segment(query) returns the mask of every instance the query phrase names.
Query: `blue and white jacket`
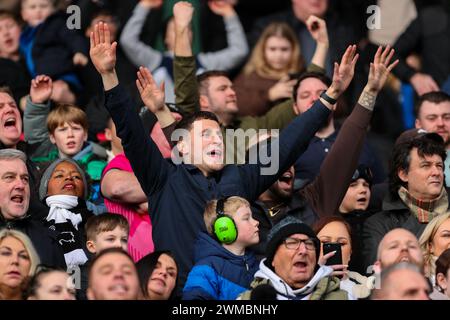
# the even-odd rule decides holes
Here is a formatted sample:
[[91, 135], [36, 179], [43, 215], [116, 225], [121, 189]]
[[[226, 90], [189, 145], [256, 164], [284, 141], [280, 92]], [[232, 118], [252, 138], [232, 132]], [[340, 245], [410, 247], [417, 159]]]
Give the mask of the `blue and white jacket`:
[[258, 262], [255, 256], [251, 253], [247, 253], [242, 256], [238, 256], [227, 250], [209, 235], [201, 231], [196, 241], [194, 251], [194, 258], [195, 264], [188, 276], [182, 295], [183, 300], [192, 300], [196, 299], [207, 300], [235, 300], [239, 294], [248, 289], [256, 271], [258, 270]]

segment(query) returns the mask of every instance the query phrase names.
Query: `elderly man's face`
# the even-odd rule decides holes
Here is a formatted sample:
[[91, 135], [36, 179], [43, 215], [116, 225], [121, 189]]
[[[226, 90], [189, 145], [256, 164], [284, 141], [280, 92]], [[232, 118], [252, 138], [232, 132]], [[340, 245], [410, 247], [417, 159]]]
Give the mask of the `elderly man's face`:
[[13, 159], [11, 160], [0, 160], [0, 207], [1, 215], [7, 220], [11, 220], [20, 218], [24, 216], [28, 210], [29, 206], [30, 195], [29, 176], [27, 168], [24, 162], [19, 159]]
[[288, 284], [292, 289], [299, 289], [305, 286], [310, 281], [313, 276], [316, 265], [316, 252], [314, 246], [311, 248], [303, 242], [300, 243], [297, 249], [288, 249], [285, 242], [294, 242], [297, 240], [312, 241], [307, 235], [301, 234], [293, 234], [287, 238], [284, 242], [280, 244], [274, 256], [272, 264], [276, 274]]
[[444, 178], [444, 163], [441, 157], [437, 154], [431, 155], [424, 155], [422, 158], [418, 153], [417, 148], [413, 148], [410, 152], [410, 163], [408, 171], [399, 170], [398, 175], [401, 180], [407, 184], [407, 188], [410, 194], [415, 198], [421, 200], [432, 200], [438, 197], [442, 191]]

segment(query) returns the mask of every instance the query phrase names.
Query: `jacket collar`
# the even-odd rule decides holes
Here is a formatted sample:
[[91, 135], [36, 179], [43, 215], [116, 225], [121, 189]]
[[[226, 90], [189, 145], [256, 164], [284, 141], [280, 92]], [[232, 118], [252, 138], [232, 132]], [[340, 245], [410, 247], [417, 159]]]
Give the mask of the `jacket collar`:
[[323, 279], [331, 275], [333, 271], [332, 267], [326, 266], [320, 266], [310, 281], [303, 288], [299, 289], [294, 289], [290, 287], [290, 286], [265, 264], [266, 259], [263, 259], [260, 263], [259, 270], [255, 273], [255, 278], [260, 277], [258, 278], [268, 279], [277, 292], [279, 294], [289, 299], [295, 299], [304, 298], [313, 292], [321, 281]]

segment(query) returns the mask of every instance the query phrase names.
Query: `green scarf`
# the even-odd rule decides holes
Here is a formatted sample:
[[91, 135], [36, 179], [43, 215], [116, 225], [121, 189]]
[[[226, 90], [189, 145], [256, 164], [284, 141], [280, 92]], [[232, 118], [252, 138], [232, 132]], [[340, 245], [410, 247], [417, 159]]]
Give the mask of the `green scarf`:
[[416, 217], [420, 223], [427, 223], [433, 219], [433, 218], [445, 213], [448, 208], [448, 196], [446, 190], [443, 188], [440, 195], [436, 199], [427, 201], [425, 200], [420, 200], [415, 198], [410, 194], [406, 188], [401, 187], [398, 192], [400, 198], [410, 210]]

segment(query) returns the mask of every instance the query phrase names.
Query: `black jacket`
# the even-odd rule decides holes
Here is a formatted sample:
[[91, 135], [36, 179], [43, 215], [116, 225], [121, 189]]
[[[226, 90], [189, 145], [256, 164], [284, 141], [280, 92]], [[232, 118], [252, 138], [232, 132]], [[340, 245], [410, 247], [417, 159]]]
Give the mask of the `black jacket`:
[[419, 238], [427, 225], [419, 222], [415, 216], [405, 204], [399, 199], [393, 200], [390, 195], [387, 195], [383, 202], [382, 211], [375, 214], [368, 219], [366, 221], [364, 225], [363, 240], [363, 255], [365, 258], [365, 269], [376, 261], [378, 245], [386, 233], [396, 228], [403, 228], [409, 230]]
[[408, 81], [417, 72], [406, 64], [406, 57], [413, 52], [419, 52], [422, 59], [422, 68], [423, 72], [431, 75], [436, 82], [441, 86], [450, 74], [450, 15], [440, 6], [431, 6], [418, 12], [418, 18], [414, 19], [405, 31], [397, 40], [394, 45], [396, 52], [400, 58], [400, 62], [393, 71], [395, 75], [404, 81]]
[[299, 219], [310, 226], [320, 218], [314, 211], [308, 203], [309, 202], [296, 191], [290, 199], [271, 210], [270, 209], [267, 204], [259, 200], [252, 203], [251, 207], [253, 218], [259, 221], [259, 243], [251, 247], [251, 249], [256, 255], [259, 260], [265, 257], [266, 251], [267, 237], [273, 226], [285, 217], [289, 215]]
[[40, 258], [42, 264], [55, 267], [66, 268], [63, 252], [57, 241], [56, 232], [44, 226], [43, 220], [33, 218], [30, 214], [21, 219], [6, 221], [0, 213], [0, 228], [14, 229], [25, 233], [31, 240]]
[[54, 79], [74, 71], [73, 57], [75, 53], [79, 52], [88, 57], [88, 49], [84, 37], [75, 30], [68, 29], [66, 25], [67, 16], [64, 13], [58, 12], [49, 17], [39, 26], [34, 39], [34, 43], [32, 53], [36, 74], [46, 74]]

